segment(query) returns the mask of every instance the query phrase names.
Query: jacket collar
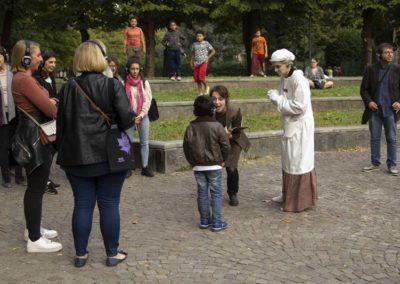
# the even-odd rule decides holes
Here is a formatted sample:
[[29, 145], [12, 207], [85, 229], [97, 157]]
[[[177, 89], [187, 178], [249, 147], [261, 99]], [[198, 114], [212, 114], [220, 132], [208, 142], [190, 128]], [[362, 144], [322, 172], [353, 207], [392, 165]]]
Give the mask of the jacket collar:
[[198, 117], [192, 121], [192, 123], [201, 122], [214, 122], [216, 121], [214, 117], [206, 116], [200, 116]]

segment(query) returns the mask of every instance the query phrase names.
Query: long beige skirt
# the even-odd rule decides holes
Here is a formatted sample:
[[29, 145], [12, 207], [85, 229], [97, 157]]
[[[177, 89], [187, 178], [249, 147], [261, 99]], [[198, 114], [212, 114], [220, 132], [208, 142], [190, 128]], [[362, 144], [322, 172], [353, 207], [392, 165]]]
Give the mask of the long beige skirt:
[[315, 205], [318, 197], [317, 194], [317, 181], [315, 169], [307, 173], [301, 175], [297, 175], [289, 174], [283, 171], [283, 184], [282, 188], [283, 200], [283, 211], [292, 212], [300, 212]]

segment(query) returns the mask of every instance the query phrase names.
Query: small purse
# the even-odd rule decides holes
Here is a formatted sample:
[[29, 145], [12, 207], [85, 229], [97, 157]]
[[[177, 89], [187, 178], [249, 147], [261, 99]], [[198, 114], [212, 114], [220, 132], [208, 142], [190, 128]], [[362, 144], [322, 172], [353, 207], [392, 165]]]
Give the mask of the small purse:
[[148, 116], [150, 121], [155, 121], [159, 119], [159, 113], [157, 103], [155, 99], [154, 98], [151, 100], [151, 104], [148, 112]]
[[[79, 85], [74, 79], [74, 81], [79, 93], [85, 97], [90, 103], [93, 108], [97, 111], [107, 124], [109, 128], [107, 135], [106, 142], [106, 148], [109, 167], [111, 173], [119, 172], [123, 171], [132, 170], [135, 168], [134, 154], [130, 140], [128, 136], [125, 132], [120, 129], [117, 124], [113, 124], [111, 118], [98, 107], [95, 103], [86, 93]], [[109, 84], [112, 84], [113, 81], [110, 80]], [[109, 92], [114, 89], [110, 87]]]
[[46, 145], [51, 143], [55, 141], [56, 139], [56, 120], [51, 120], [51, 121], [40, 124], [36, 119], [27, 112], [20, 107], [18, 105], [18, 109], [21, 111], [28, 117], [37, 125], [39, 132], [40, 136], [40, 140], [43, 145]]

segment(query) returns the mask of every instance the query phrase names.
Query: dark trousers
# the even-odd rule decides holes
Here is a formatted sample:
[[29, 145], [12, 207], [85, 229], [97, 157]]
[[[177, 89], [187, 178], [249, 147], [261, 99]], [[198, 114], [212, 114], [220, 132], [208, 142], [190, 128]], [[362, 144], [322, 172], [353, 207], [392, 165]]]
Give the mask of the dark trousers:
[[[11, 182], [10, 163], [10, 159], [11, 141], [15, 131], [14, 127], [9, 124], [5, 124], [5, 125], [0, 126], [0, 165], [2, 177], [4, 182]], [[20, 166], [16, 166], [15, 169], [15, 177], [17, 178], [21, 178], [22, 176], [22, 169]]]
[[49, 175], [52, 162], [52, 151], [50, 146], [48, 146], [43, 149], [43, 156], [44, 162], [38, 167], [29, 174], [27, 176], [27, 189], [24, 196], [24, 209], [26, 224], [29, 233], [29, 237], [31, 241], [35, 241], [41, 237], [40, 229], [41, 225], [42, 207], [42, 202], [46, 187]]
[[94, 177], [81, 177], [73, 175], [67, 173], [67, 177], [71, 185], [74, 196], [74, 208], [72, 220], [72, 226], [75, 248], [77, 256], [84, 256], [87, 252], [88, 241], [92, 226], [94, 208], [97, 200], [100, 216], [100, 227], [106, 251], [107, 257], [117, 256], [119, 243], [120, 225], [120, 217], [119, 210], [120, 196], [124, 180], [125, 181], [126, 171], [117, 173]]
[[239, 178], [238, 169], [236, 168], [228, 167], [226, 168], [227, 176], [227, 192], [229, 196], [237, 194], [239, 189]]
[[167, 50], [166, 55], [167, 53], [168, 69], [168, 76], [170, 77], [177, 76], [181, 76], [181, 61], [180, 50]]

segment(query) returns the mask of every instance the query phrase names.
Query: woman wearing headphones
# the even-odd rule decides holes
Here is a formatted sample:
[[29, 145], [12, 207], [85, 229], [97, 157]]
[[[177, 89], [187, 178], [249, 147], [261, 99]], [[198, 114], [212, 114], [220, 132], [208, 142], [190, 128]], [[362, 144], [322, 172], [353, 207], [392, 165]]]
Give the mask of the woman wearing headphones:
[[149, 137], [150, 121], [148, 116], [148, 112], [150, 108], [152, 98], [152, 94], [149, 82], [141, 75], [141, 65], [138, 60], [134, 58], [130, 58], [126, 66], [125, 90], [133, 110], [137, 115], [135, 122], [139, 134], [141, 153], [142, 169], [141, 174], [148, 177], [153, 177], [154, 175], [148, 165], [149, 151]]
[[120, 223], [119, 206], [121, 192], [127, 171], [120, 171], [111, 173], [107, 153], [107, 137], [109, 126], [94, 104], [110, 117], [117, 124], [120, 129], [124, 130], [134, 127], [135, 115], [130, 106], [121, 83], [116, 78], [104, 76], [103, 72], [108, 68], [105, 45], [97, 40], [90, 40], [81, 44], [76, 50], [73, 61], [74, 72], [80, 75], [64, 84], [59, 93], [60, 100], [57, 118], [57, 137], [58, 153], [57, 162], [65, 172], [71, 185], [74, 196], [74, 208], [72, 220], [72, 226], [76, 255], [74, 263], [75, 267], [81, 267], [86, 264], [88, 257], [87, 247], [92, 225], [93, 213], [97, 201], [100, 214], [100, 226], [107, 257], [106, 266], [115, 266], [127, 257], [126, 253], [118, 250], [119, 244]]
[[52, 159], [52, 153], [53, 149], [51, 144], [43, 145], [41, 142], [38, 128], [31, 118], [28, 117], [27, 113], [41, 123], [48, 121], [56, 117], [58, 100], [54, 98], [49, 98], [48, 92], [34, 79], [32, 75], [37, 69], [42, 60], [40, 48], [38, 43], [27, 40], [20, 40], [15, 44], [12, 54], [12, 70], [14, 74], [12, 82], [12, 91], [15, 103], [20, 110], [19, 118], [19, 122], [16, 130], [15, 139], [18, 143], [19, 147], [27, 149], [31, 156], [29, 162], [24, 166], [27, 173], [27, 189], [24, 196], [24, 210], [27, 230], [25, 230], [25, 237], [27, 241], [27, 252], [55, 252], [63, 249], [60, 243], [51, 241], [48, 239], [57, 237], [57, 232], [53, 230], [48, 230], [41, 227], [42, 201], [49, 175]]

